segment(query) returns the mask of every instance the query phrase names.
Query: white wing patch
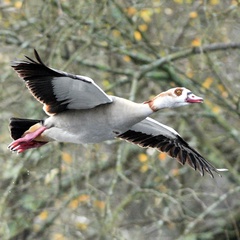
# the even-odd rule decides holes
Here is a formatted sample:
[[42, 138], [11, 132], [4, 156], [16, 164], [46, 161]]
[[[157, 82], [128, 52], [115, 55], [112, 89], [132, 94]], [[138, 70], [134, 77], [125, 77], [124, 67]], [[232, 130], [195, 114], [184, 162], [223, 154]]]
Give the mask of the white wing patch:
[[75, 79], [66, 76], [62, 77], [55, 77], [52, 79], [53, 91], [57, 101], [67, 103], [67, 109], [88, 109], [102, 104], [111, 103], [112, 101], [111, 97], [106, 94], [99, 86], [97, 86], [91, 78], [79, 76]]
[[147, 117], [147, 118], [140, 122], [132, 126], [130, 129], [131, 130], [138, 132], [140, 132], [154, 136], [161, 135], [163, 135], [172, 139], [176, 138], [176, 136], [180, 136], [174, 129], [170, 127], [160, 123], [149, 117]]

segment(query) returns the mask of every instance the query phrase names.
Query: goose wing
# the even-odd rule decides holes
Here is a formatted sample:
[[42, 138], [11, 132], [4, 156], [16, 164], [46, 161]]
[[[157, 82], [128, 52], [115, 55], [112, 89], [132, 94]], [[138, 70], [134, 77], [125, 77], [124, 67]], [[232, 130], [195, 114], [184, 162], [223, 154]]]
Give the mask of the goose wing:
[[36, 50], [34, 50], [36, 61], [26, 56], [27, 60], [13, 61], [11, 65], [21, 78], [25, 81], [26, 85], [34, 97], [45, 106], [43, 108], [48, 115], [59, 113], [68, 109], [88, 109], [93, 108], [99, 105], [104, 104], [111, 103], [112, 101], [111, 97], [106, 94], [91, 78], [83, 76], [76, 75], [53, 69], [48, 67], [43, 63]]
[[[217, 169], [195, 150], [186, 143], [175, 130], [152, 119], [148, 117], [144, 120], [136, 124], [130, 128], [127, 132], [123, 133], [118, 136], [120, 138], [138, 145], [142, 147], [148, 147], [155, 148], [160, 151], [165, 152], [171, 157], [177, 159], [183, 166], [186, 162], [194, 169], [199, 171], [202, 176], [205, 171], [210, 174], [211, 177], [213, 177], [213, 172], [215, 172], [219, 175], [219, 171], [222, 171]], [[225, 172], [225, 169], [221, 170]]]

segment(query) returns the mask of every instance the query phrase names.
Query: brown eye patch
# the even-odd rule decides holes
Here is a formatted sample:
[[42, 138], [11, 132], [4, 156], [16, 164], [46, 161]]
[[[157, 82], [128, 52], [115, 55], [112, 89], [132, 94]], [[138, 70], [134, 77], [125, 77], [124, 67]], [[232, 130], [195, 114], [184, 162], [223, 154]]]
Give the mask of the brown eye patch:
[[178, 88], [173, 92], [178, 96], [182, 95], [183, 89], [179, 88]]

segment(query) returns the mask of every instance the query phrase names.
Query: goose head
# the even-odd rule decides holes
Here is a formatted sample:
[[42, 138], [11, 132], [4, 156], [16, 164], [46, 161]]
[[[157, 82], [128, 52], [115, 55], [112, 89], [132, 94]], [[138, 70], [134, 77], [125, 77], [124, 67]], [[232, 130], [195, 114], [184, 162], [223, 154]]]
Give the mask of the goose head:
[[159, 109], [166, 108], [174, 108], [187, 105], [194, 103], [201, 103], [203, 102], [203, 98], [197, 96], [190, 91], [190, 90], [183, 87], [175, 87], [177, 88], [173, 88], [161, 93], [151, 100], [147, 102], [152, 110], [154, 111], [158, 111]]

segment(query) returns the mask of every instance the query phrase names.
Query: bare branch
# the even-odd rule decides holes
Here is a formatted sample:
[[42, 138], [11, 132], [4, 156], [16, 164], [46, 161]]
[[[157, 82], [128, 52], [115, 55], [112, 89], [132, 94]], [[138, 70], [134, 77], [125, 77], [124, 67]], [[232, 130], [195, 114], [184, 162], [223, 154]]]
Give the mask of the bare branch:
[[167, 56], [156, 60], [149, 64], [143, 65], [141, 68], [141, 70], [138, 79], [141, 79], [147, 72], [151, 71], [156, 68], [157, 68], [166, 63], [172, 62], [180, 59], [185, 58], [191, 55], [199, 54], [204, 53], [216, 51], [231, 49], [239, 49], [240, 47], [240, 43], [215, 43], [213, 44], [200, 47], [195, 47], [181, 51], [167, 55]]

